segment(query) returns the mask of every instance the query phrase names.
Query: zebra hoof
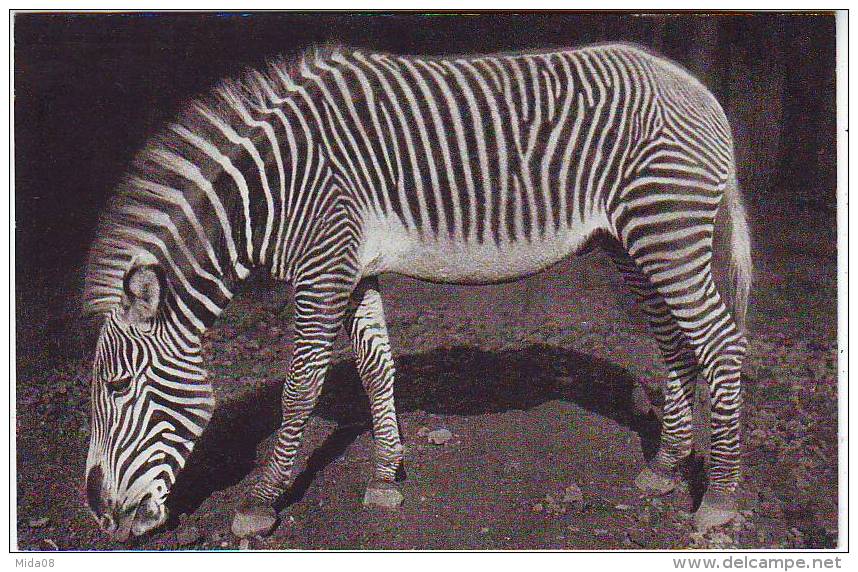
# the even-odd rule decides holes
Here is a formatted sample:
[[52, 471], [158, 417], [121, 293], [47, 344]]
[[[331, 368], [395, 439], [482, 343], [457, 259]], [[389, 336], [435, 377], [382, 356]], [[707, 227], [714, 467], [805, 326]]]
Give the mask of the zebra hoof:
[[694, 516], [694, 524], [697, 532], [704, 533], [711, 529], [728, 523], [734, 519], [738, 513], [736, 500], [732, 494], [713, 491], [706, 492], [700, 506]]
[[381, 508], [386, 509], [396, 509], [402, 504], [404, 497], [396, 483], [377, 480], [374, 479], [368, 484], [363, 501], [364, 506]]
[[244, 538], [262, 536], [267, 536], [272, 533], [277, 523], [277, 514], [272, 507], [265, 506], [247, 506], [239, 509], [235, 514], [231, 526], [231, 530], [234, 535], [239, 538]]
[[656, 471], [649, 467], [645, 467], [635, 479], [635, 484], [637, 488], [650, 495], [661, 496], [665, 495], [673, 491], [676, 487], [678, 482], [676, 478], [661, 472]]

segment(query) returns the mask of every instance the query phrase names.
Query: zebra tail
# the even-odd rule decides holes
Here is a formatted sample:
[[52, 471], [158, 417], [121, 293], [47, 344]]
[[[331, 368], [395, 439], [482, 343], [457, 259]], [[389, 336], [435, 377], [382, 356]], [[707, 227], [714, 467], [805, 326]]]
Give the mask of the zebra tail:
[[726, 207], [727, 223], [730, 227], [729, 234], [729, 284], [733, 315], [740, 330], [744, 331], [749, 298], [751, 289], [753, 268], [752, 261], [750, 232], [746, 214], [736, 176], [734, 171], [731, 175], [724, 197]]

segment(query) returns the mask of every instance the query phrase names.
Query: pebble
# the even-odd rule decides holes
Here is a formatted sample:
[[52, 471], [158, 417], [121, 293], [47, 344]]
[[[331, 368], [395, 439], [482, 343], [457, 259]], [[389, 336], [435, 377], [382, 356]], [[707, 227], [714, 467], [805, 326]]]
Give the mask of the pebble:
[[239, 549], [242, 550], [249, 550], [250, 546], [250, 540], [247, 538], [242, 538], [239, 543]]
[[49, 517], [41, 517], [43, 518], [31, 519], [29, 522], [29, 526], [32, 528], [40, 528], [46, 526], [49, 522]]
[[564, 489], [562, 500], [563, 503], [578, 503], [583, 501], [583, 494], [579, 486], [575, 483], [572, 483]]
[[396, 509], [402, 504], [404, 497], [397, 487], [393, 485], [384, 486], [384, 484], [373, 486], [369, 486], [366, 490], [363, 502], [365, 506], [385, 508], [386, 509]]
[[504, 464], [503, 469], [504, 474], [510, 474], [517, 473], [522, 467], [521, 463], [517, 461], [511, 461]]
[[266, 509], [247, 513], [239, 511], [235, 513], [231, 526], [231, 531], [236, 537], [243, 538], [254, 536], [266, 536], [272, 532], [276, 526], [277, 522], [277, 515], [273, 509]]
[[542, 512], [544, 508], [542, 504], [538, 503], [534, 505], [533, 504], [532, 511], [536, 513], [540, 513]]
[[447, 429], [441, 428], [443, 429], [437, 429], [429, 432], [427, 436], [428, 442], [432, 444], [439, 445], [443, 445], [450, 441], [452, 437], [452, 433]]
[[633, 508], [629, 505], [623, 504], [616, 504], [615, 508], [620, 511], [627, 511], [632, 509]]

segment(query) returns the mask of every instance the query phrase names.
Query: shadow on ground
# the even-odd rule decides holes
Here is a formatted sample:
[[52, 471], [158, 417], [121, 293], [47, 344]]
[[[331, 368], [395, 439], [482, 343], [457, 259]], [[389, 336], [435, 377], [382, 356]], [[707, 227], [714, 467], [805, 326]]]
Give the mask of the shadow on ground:
[[[656, 451], [661, 427], [652, 410], [651, 399], [633, 376], [624, 369], [599, 358], [542, 344], [534, 344], [522, 350], [490, 351], [470, 346], [437, 349], [429, 352], [397, 357], [396, 407], [399, 414], [420, 410], [430, 414], [467, 416], [530, 409], [548, 401], [567, 400], [628, 427], [640, 435], [645, 457], [650, 458]], [[245, 392], [219, 406], [212, 421], [178, 480], [170, 497], [172, 514], [191, 513], [214, 492], [238, 484], [252, 471], [256, 463], [256, 447], [275, 431], [280, 421], [280, 384], [272, 383]], [[314, 414], [337, 424], [337, 428], [311, 453], [305, 470], [298, 475], [286, 503], [290, 504], [300, 500], [318, 473], [343, 454], [358, 436], [371, 429], [369, 406], [354, 365], [349, 361], [340, 361], [332, 367]]]

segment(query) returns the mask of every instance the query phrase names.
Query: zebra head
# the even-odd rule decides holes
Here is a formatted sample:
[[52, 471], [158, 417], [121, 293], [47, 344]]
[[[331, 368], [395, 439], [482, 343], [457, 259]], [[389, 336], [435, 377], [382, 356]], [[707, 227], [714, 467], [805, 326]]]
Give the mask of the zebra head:
[[87, 502], [101, 528], [115, 539], [125, 541], [131, 534], [140, 535], [161, 525], [167, 518], [165, 501], [179, 471], [185, 464], [198, 438], [210, 420], [214, 405], [212, 389], [201, 366], [201, 345], [198, 337], [189, 335], [176, 322], [175, 313], [168, 311], [169, 285], [159, 265], [133, 265], [124, 277], [122, 303], [108, 315], [99, 336], [94, 360], [91, 392], [92, 410], [91, 437], [86, 470]]

